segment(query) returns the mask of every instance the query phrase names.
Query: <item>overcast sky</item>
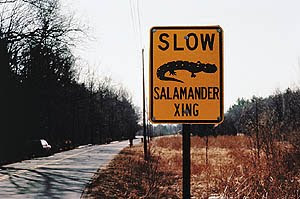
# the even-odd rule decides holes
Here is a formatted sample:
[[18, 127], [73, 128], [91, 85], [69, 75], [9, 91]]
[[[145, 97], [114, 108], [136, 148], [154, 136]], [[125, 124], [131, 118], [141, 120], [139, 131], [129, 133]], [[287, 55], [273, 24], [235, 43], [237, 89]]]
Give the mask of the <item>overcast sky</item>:
[[[74, 12], [76, 18], [83, 24], [89, 27], [88, 34], [92, 37], [74, 50], [75, 54], [81, 57], [82, 62], [86, 64], [95, 71], [95, 76], [100, 79], [109, 75], [116, 83], [121, 84], [128, 90], [137, 106], [142, 107], [142, 83], [141, 48], [145, 48], [145, 66], [147, 72], [149, 65], [149, 31], [152, 26], [182, 26], [220, 25], [224, 31], [224, 83], [225, 111], [236, 102], [238, 97], [250, 98], [254, 95], [259, 96], [267, 96], [274, 93], [276, 89], [284, 90], [289, 87], [295, 88], [300, 85], [300, 10], [300, 1], [255, 0], [249, 1], [228, 0], [224, 1], [208, 0], [181, 1], [171, 0], [148, 0], [144, 1], [130, 0], [63, 0], [63, 10], [67, 12]], [[140, 14], [140, 20], [137, 19]]]

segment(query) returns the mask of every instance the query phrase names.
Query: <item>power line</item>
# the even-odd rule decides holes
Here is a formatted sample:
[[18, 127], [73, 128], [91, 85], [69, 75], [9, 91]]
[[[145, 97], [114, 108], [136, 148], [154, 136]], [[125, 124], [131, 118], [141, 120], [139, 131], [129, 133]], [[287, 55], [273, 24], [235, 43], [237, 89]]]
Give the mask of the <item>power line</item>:
[[139, 1], [137, 0], [137, 11], [138, 23], [139, 27], [138, 25], [139, 29], [139, 40], [141, 41], [139, 41], [141, 49], [142, 47], [143, 49], [142, 38], [141, 23], [141, 19], [140, 10]]
[[133, 5], [132, 4], [132, 0], [129, 0], [130, 9], [131, 21], [134, 34], [138, 33], [136, 31], [136, 27], [134, 13]]
[[137, 37], [137, 50], [140, 54], [140, 51], [143, 45], [142, 42], [142, 38], [141, 23], [140, 10], [140, 6], [139, 1], [131, 0], [129, 0], [130, 9], [131, 21], [133, 28], [134, 35], [138, 36]]

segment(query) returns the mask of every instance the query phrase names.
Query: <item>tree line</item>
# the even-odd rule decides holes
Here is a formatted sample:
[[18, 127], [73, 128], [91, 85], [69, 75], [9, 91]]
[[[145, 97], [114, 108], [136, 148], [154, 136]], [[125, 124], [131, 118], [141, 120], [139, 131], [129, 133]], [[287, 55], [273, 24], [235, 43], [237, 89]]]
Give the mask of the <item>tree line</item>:
[[78, 39], [86, 33], [76, 25], [72, 16], [66, 17], [61, 13], [59, 0], [0, 0], [0, 77], [2, 93], [1, 97], [0, 156], [0, 163], [24, 157], [24, 145], [27, 141], [44, 138], [50, 143], [55, 151], [89, 143], [103, 143], [115, 140], [127, 139], [133, 137], [136, 131], [140, 128], [138, 124], [139, 118], [138, 110], [133, 104], [129, 95], [126, 90], [116, 88], [106, 79], [98, 82], [91, 78], [87, 83], [79, 83], [76, 58], [70, 49], [78, 44]]
[[264, 98], [254, 96], [250, 99], [238, 98], [237, 102], [229, 108], [229, 110], [225, 113], [224, 120], [221, 124], [217, 125], [210, 124], [202, 125], [192, 125], [193, 134], [202, 136], [211, 135], [217, 136], [218, 135], [234, 135], [241, 134], [249, 136], [260, 134], [260, 139], [265, 136], [264, 134], [272, 134], [271, 136], [277, 139], [284, 140], [290, 139], [290, 137], [300, 130], [300, 89], [291, 89], [289, 88], [284, 91], [276, 91], [274, 94]]
[[259, 156], [260, 152], [264, 152], [267, 157], [275, 157], [278, 149], [278, 142], [286, 142], [292, 146], [300, 156], [300, 89], [291, 89], [289, 88], [282, 92], [278, 91], [274, 94], [264, 98], [253, 96], [252, 99], [248, 100], [242, 98], [237, 100], [237, 103], [232, 106], [225, 115], [225, 121], [215, 129], [217, 134], [235, 134], [240, 133], [252, 137], [253, 143], [253, 147], [255, 147], [257, 152], [257, 156]]
[[231, 134], [244, 133], [242, 134], [250, 135], [256, 133], [256, 131], [267, 131], [276, 132], [276, 137], [278, 138], [287, 139], [288, 135], [292, 132], [299, 131], [300, 127], [300, 89], [291, 89], [289, 88], [282, 92], [278, 91], [274, 94], [264, 98], [260, 97], [253, 96], [251, 100], [241, 98], [237, 100], [237, 103], [230, 107], [228, 111], [225, 115], [225, 120], [216, 130], [221, 133], [226, 131]]

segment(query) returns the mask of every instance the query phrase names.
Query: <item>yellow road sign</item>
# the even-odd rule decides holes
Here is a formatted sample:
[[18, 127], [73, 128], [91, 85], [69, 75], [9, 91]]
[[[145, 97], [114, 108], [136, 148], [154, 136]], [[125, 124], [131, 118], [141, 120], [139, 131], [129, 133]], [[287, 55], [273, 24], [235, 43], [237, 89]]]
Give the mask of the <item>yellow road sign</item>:
[[157, 123], [220, 123], [223, 119], [223, 32], [220, 26], [201, 26], [197, 27], [152, 27], [150, 35], [150, 117], [152, 122]]

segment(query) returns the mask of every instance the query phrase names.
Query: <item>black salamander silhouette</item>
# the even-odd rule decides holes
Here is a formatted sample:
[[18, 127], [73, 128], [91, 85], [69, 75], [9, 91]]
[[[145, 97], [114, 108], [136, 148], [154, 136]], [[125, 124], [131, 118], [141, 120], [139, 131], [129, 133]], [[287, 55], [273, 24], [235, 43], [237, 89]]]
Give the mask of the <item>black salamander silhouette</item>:
[[196, 77], [195, 73], [203, 72], [208, 73], [215, 73], [217, 70], [217, 68], [215, 64], [208, 64], [210, 63], [204, 64], [199, 61], [195, 62], [183, 61], [172, 61], [170, 62], [169, 62], [160, 66], [157, 70], [157, 76], [160, 80], [169, 81], [174, 81], [184, 83], [183, 81], [172, 77], [167, 77], [165, 76], [168, 71], [170, 73], [168, 74], [175, 76], [176, 74], [175, 70], [185, 70], [191, 72], [191, 77], [194, 78]]

